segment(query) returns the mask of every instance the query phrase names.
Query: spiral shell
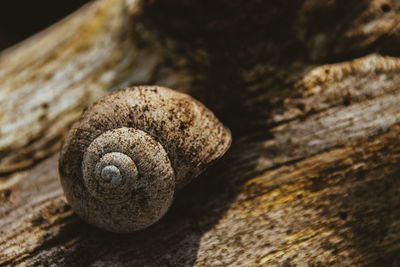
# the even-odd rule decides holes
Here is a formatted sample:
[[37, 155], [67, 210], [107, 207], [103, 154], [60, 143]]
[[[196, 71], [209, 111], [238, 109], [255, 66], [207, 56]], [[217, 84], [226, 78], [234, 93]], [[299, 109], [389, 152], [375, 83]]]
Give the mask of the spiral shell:
[[154, 86], [143, 86], [124, 89], [102, 98], [85, 111], [69, 132], [62, 149], [59, 162], [60, 180], [68, 201], [78, 215], [90, 223], [107, 230], [115, 232], [130, 232], [142, 229], [159, 220], [166, 212], [172, 203], [175, 191], [180, 189], [197, 176], [214, 161], [222, 156], [229, 148], [231, 141], [230, 131], [221, 124], [212, 112], [190, 96], [166, 88]]

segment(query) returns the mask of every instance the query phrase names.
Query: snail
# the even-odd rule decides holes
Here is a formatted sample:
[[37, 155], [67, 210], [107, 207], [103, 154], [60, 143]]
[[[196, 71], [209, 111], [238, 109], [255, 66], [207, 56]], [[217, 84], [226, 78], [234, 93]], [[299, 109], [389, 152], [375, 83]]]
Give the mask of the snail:
[[68, 202], [73, 209], [82, 219], [103, 229], [114, 232], [131, 232], [143, 229], [158, 221], [167, 211], [172, 203], [176, 191], [180, 190], [215, 161], [224, 155], [231, 145], [231, 132], [216, 117], [210, 110], [189, 95], [159, 86], [139, 86], [119, 90], [100, 99], [83, 112], [80, 118], [72, 127], [68, 133], [60, 153], [59, 164], [60, 181]]

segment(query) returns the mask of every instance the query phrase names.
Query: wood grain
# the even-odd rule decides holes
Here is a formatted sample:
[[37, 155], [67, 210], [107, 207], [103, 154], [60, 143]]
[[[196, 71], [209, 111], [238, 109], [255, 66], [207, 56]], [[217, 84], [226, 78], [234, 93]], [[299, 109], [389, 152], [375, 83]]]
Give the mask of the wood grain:
[[[0, 265], [18, 265], [105, 266], [109, 265], [144, 266], [395, 266], [400, 264], [400, 182], [400, 143], [398, 138], [400, 131], [400, 61], [399, 57], [400, 5], [395, 1], [272, 1], [263, 4], [257, 1], [173, 1], [138, 1], [102, 0], [91, 3], [56, 25], [0, 55], [0, 137]], [[211, 108], [233, 132], [233, 146], [225, 157], [178, 194], [171, 209], [161, 221], [146, 230], [126, 235], [107, 233], [81, 221], [65, 202], [58, 178], [58, 150], [68, 128], [86, 106], [100, 96], [118, 88], [138, 83], [168, 86], [191, 94]]]

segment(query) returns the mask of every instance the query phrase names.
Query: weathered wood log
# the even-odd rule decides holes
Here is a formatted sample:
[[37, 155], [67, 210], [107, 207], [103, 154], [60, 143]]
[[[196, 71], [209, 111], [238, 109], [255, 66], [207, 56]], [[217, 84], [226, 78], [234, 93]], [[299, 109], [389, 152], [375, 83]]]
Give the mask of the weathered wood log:
[[[316, 0], [274, 1], [146, 1], [100, 0], [90, 4], [43, 32], [0, 54], [0, 265], [79, 265], [178, 266], [337, 265], [400, 265], [400, 260], [400, 140], [400, 89], [400, 5], [395, 1], [320, 1]], [[108, 92], [133, 84], [159, 84], [192, 94], [213, 110], [232, 130], [234, 141], [229, 154], [176, 196], [175, 203], [163, 219], [146, 230], [126, 235], [107, 233], [81, 221], [65, 202], [58, 179], [57, 163], [60, 144], [69, 127], [87, 105]]]

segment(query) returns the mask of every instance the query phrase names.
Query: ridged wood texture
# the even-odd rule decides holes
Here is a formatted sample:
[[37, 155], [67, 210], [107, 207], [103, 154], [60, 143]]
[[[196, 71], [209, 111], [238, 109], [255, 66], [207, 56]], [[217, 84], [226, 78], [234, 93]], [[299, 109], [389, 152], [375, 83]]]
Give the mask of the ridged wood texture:
[[[72, 266], [96, 266], [115, 265], [138, 266], [274, 266], [399, 266], [400, 259], [400, 57], [400, 2], [393, 0], [348, 1], [342, 0], [208, 1], [143, 1], [99, 0], [90, 4], [43, 32], [0, 54], [0, 264], [31, 266], [49, 264]], [[172, 207], [162, 220], [144, 231], [126, 235], [111, 234], [86, 224], [76, 216], [65, 202], [58, 179], [57, 164], [60, 144], [70, 126], [86, 106], [103, 95], [118, 88], [138, 84], [157, 84], [188, 93], [203, 102], [233, 131], [233, 145], [225, 157], [178, 194]]]

